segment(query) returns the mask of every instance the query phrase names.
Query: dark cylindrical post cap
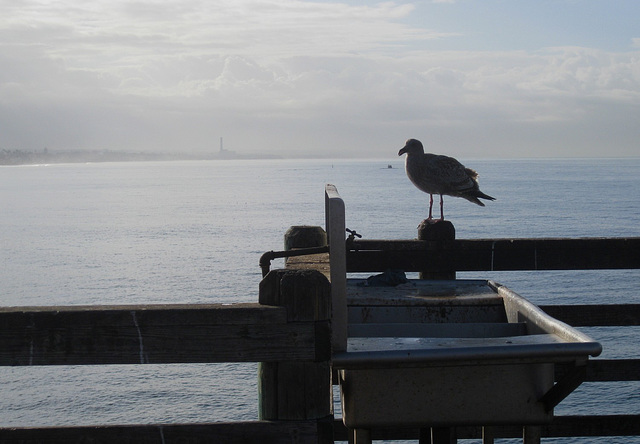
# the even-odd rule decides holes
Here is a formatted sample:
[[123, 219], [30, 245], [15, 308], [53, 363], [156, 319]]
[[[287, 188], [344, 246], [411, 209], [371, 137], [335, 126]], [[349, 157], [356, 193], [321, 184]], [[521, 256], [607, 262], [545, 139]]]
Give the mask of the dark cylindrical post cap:
[[327, 235], [323, 228], [318, 226], [306, 226], [293, 226], [288, 229], [284, 236], [284, 250], [290, 250], [296, 248], [303, 248], [318, 247], [327, 245]]
[[445, 220], [435, 222], [424, 219], [418, 227], [418, 239], [421, 240], [437, 241], [448, 240], [455, 240], [455, 228], [451, 221]]

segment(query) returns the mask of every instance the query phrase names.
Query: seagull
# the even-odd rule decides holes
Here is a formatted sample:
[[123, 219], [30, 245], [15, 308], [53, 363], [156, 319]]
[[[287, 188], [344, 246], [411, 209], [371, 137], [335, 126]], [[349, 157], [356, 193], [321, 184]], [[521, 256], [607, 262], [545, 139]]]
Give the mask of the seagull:
[[448, 156], [425, 153], [422, 143], [415, 139], [409, 139], [399, 152], [399, 156], [406, 154], [405, 167], [407, 175], [413, 184], [422, 191], [430, 194], [430, 200], [428, 221], [432, 221], [433, 194], [440, 194], [440, 221], [444, 220], [443, 209], [443, 194], [455, 197], [461, 197], [481, 206], [485, 205], [478, 198], [490, 200], [496, 199], [480, 191], [477, 179], [479, 174], [472, 169], [467, 168], [454, 158]]

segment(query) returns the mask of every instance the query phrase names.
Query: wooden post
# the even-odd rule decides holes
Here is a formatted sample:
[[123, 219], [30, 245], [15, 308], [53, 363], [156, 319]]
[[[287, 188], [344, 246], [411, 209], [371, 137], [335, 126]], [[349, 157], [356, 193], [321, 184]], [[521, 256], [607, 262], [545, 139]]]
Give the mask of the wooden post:
[[367, 429], [355, 429], [353, 433], [354, 438], [353, 440], [354, 444], [372, 444], [371, 430]]
[[431, 444], [457, 444], [457, 439], [455, 427], [431, 427]]
[[[260, 304], [287, 307], [287, 322], [314, 322], [316, 326], [316, 360], [305, 362], [261, 362], [258, 369], [259, 409], [259, 419], [264, 420], [332, 420], [332, 395], [330, 357], [330, 328], [331, 306], [330, 285], [326, 277], [316, 270], [272, 270], [260, 284]], [[317, 442], [333, 442], [332, 436], [330, 440]]]
[[494, 444], [495, 440], [495, 436], [494, 429], [493, 427], [483, 426], [482, 429], [482, 444]]
[[[431, 221], [424, 219], [418, 227], [418, 240], [423, 240], [437, 242], [455, 241], [455, 228], [450, 221]], [[451, 427], [434, 427], [430, 428], [423, 428], [420, 432], [420, 444], [426, 443], [431, 444], [451, 444], [457, 442], [455, 428]], [[449, 271], [430, 271], [426, 270], [419, 273], [419, 279], [440, 280], [452, 280], [456, 279], [456, 274], [455, 270]]]
[[457, 435], [455, 427], [421, 427], [419, 434], [419, 444], [457, 444]]
[[[422, 240], [440, 242], [455, 241], [455, 228], [451, 222], [445, 220], [436, 222], [427, 220], [423, 220], [418, 227], [418, 240]], [[430, 279], [435, 280], [439, 279], [450, 280], [456, 279], [456, 270], [446, 271], [430, 271], [426, 270], [419, 273], [419, 279]]]
[[330, 251], [330, 271], [332, 302], [332, 348], [334, 353], [347, 350], [347, 335], [348, 326], [346, 286], [347, 282], [346, 273], [345, 214], [345, 206], [334, 185], [327, 184], [325, 188], [325, 217], [326, 229]]
[[296, 248], [302, 248], [319, 247], [327, 245], [327, 233], [319, 226], [308, 226], [291, 226], [284, 235], [284, 249], [287, 251]]
[[541, 440], [541, 426], [523, 426], [523, 444], [540, 444]]

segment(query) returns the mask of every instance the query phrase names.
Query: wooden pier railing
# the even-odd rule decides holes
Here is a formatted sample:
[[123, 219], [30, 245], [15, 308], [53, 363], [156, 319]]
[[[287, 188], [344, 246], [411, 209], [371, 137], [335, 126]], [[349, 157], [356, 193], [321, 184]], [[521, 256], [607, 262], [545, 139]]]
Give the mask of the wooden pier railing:
[[488, 239], [398, 240], [354, 240], [349, 245], [346, 253], [347, 271], [352, 272], [384, 271], [390, 269], [397, 269], [409, 272], [425, 271], [429, 272], [484, 271], [586, 270], [593, 269], [640, 269], [640, 238], [550, 238], [528, 239]]
[[[227, 423], [0, 428], [0, 443], [134, 442], [139, 443], [316, 443], [321, 444], [348, 440], [350, 435], [339, 417], [334, 420], [331, 387], [331, 352], [346, 349], [346, 273], [400, 269], [434, 275], [454, 275], [458, 271], [640, 268], [640, 238], [608, 239], [508, 239], [458, 240], [427, 235], [422, 240], [406, 241], [349, 240], [344, 244], [344, 208], [334, 187], [328, 190], [327, 212], [339, 212], [339, 220], [326, 219], [332, 257], [340, 249], [344, 257], [332, 259], [329, 273], [332, 283], [318, 270], [273, 270], [262, 280], [257, 304], [37, 307], [0, 308], [0, 366], [209, 363], [220, 362], [258, 362], [259, 420]], [[640, 411], [622, 415], [600, 415], [596, 412], [588, 416], [556, 416], [552, 422], [536, 430], [542, 437], [591, 436], [640, 436]], [[552, 305], [540, 307], [552, 316], [574, 326], [640, 326], [640, 304], [613, 304], [609, 305]], [[636, 356], [623, 359], [589, 359], [586, 382], [640, 381], [640, 360]], [[522, 426], [493, 426], [489, 428], [473, 427], [453, 427], [432, 443], [454, 443], [457, 439], [480, 438], [487, 444], [497, 438], [522, 436]], [[433, 442], [420, 429], [402, 428], [372, 429], [372, 439], [418, 439], [422, 442]]]
[[[427, 276], [444, 274], [455, 277], [455, 273], [461, 271], [504, 271], [640, 269], [640, 238], [506, 239], [455, 240], [448, 235], [456, 231], [451, 228], [443, 230], [445, 237], [438, 239], [438, 235], [423, 236], [431, 240], [351, 240], [346, 243], [346, 269], [347, 273], [382, 271], [394, 269], [420, 273]], [[570, 416], [555, 416], [553, 422], [538, 429], [541, 437], [571, 437], [640, 436], [640, 406], [638, 410], [622, 415], [602, 415], [595, 411], [590, 415]], [[640, 304], [558, 305], [541, 306], [549, 315], [575, 327], [623, 327], [640, 326]], [[495, 438], [523, 438], [523, 428], [514, 426], [495, 426], [490, 428], [490, 436], [480, 427], [456, 427], [446, 435], [433, 440], [424, 434], [424, 429], [373, 429], [372, 439], [420, 439], [420, 443], [455, 443], [459, 439], [482, 439], [484, 443], [493, 443]], [[588, 361], [585, 382], [599, 382], [640, 381], [640, 354], [623, 359], [592, 359]], [[348, 440], [349, 432], [336, 420], [335, 429], [336, 440]], [[562, 376], [562, 367], [556, 375], [556, 380]]]
[[113, 426], [0, 428], [0, 443], [67, 443], [71, 442], [192, 443], [333, 443], [333, 422], [330, 385], [330, 293], [328, 280], [318, 271], [273, 270], [260, 284], [260, 304], [169, 305], [62, 307], [13, 307], [0, 309], [0, 366], [212, 363], [217, 362], [259, 362], [260, 420], [231, 423], [135, 425]]
[[[333, 420], [330, 390], [330, 293], [328, 280], [318, 271], [273, 270], [260, 284], [260, 303], [228, 305], [73, 306], [69, 307], [12, 307], [0, 309], [0, 366], [58, 365], [208, 363], [217, 362], [260, 362], [259, 381], [260, 395], [259, 420], [227, 423], [0, 428], [0, 443], [37, 442], [57, 443], [78, 442], [110, 442], [163, 443], [180, 442], [261, 443], [328, 443], [348, 440], [348, 432], [339, 418]], [[570, 246], [562, 253], [572, 268], [640, 268], [640, 238], [622, 239], [499, 240], [457, 241], [445, 246], [435, 241], [359, 241], [348, 248], [346, 268], [350, 272], [368, 268], [373, 256], [403, 259], [408, 271], [424, 270], [427, 266], [419, 260], [448, 249], [460, 258], [460, 251], [474, 250], [484, 265], [475, 265], [477, 270], [502, 269], [504, 251], [515, 258], [518, 247], [538, 269], [551, 267], [544, 257], [549, 247]], [[592, 436], [640, 436], [640, 411], [622, 415], [601, 415], [595, 412], [589, 415], [555, 417], [553, 423], [541, 427], [541, 437]], [[612, 304], [608, 305], [549, 305], [540, 307], [552, 316], [574, 326], [640, 326], [640, 304]], [[588, 362], [586, 382], [640, 381], [640, 359], [634, 356], [624, 359], [595, 359]], [[420, 439], [419, 428], [373, 429], [373, 439]], [[522, 436], [522, 428], [514, 426], [491, 427], [492, 437], [484, 436], [484, 440]], [[481, 427], [456, 427], [454, 439], [483, 438]], [[373, 272], [384, 265], [374, 265]]]

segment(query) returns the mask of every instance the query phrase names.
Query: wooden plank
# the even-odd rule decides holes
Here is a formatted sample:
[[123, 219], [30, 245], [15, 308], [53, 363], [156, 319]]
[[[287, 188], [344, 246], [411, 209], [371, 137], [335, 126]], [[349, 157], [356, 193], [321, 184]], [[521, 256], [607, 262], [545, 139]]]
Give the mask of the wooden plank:
[[286, 309], [255, 304], [226, 305], [217, 304], [185, 306], [124, 306], [4, 308], [0, 311], [0, 365], [66, 365], [91, 364], [246, 362], [292, 360], [315, 360], [329, 355], [328, 335], [317, 334], [329, 328], [314, 322], [287, 322]]
[[633, 238], [551, 238], [529, 239], [485, 239], [467, 240], [461, 239], [444, 242], [422, 241], [353, 241], [347, 254], [347, 271], [352, 272], [383, 271], [387, 269], [399, 269], [409, 272], [427, 270], [438, 272], [450, 270], [463, 271], [555, 270], [588, 269], [640, 269], [640, 237]]
[[[632, 414], [628, 415], [595, 415], [573, 416], [555, 416], [552, 423], [541, 426], [541, 434], [542, 438], [565, 437], [616, 436], [640, 436], [640, 414]], [[372, 429], [373, 440], [415, 440], [420, 438], [420, 428], [403, 428], [396, 428]], [[491, 431], [494, 438], [522, 438], [522, 426], [514, 425], [492, 426]], [[482, 428], [479, 426], [455, 426], [457, 439], [482, 439]], [[334, 423], [334, 435], [336, 441], [346, 441], [348, 432], [341, 418], [335, 418]]]
[[636, 381], [640, 380], [640, 359], [590, 359], [587, 364], [587, 370], [586, 381], [596, 382], [615, 381]]
[[330, 280], [329, 253], [321, 253], [319, 254], [314, 254], [310, 255], [289, 257], [286, 261], [286, 269], [309, 270], [318, 270]]
[[207, 443], [218, 443], [243, 444], [247, 443], [264, 444], [324, 444], [333, 443], [331, 419], [327, 418], [320, 420], [294, 421], [252, 421], [225, 423], [170, 425], [149, 425], [78, 427], [0, 428], [0, 444], [36, 443], [57, 444], [65, 444], [70, 442], [87, 443], [125, 443], [150, 444], [188, 443], [192, 444]]
[[593, 304], [589, 305], [540, 305], [539, 307], [549, 315], [570, 325], [575, 327], [588, 326], [636, 326], [640, 325], [640, 304]]
[[584, 416], [564, 416], [556, 417], [552, 423], [548, 425], [542, 426], [542, 435], [543, 437], [610, 436], [640, 436], [640, 415], [606, 415]]
[[522, 239], [468, 240], [460, 241], [456, 246], [457, 259], [467, 268], [472, 269], [481, 264], [485, 270], [538, 270], [585, 269], [640, 268], [640, 238], [575, 238], [571, 239], [553, 238], [554, 239]]

